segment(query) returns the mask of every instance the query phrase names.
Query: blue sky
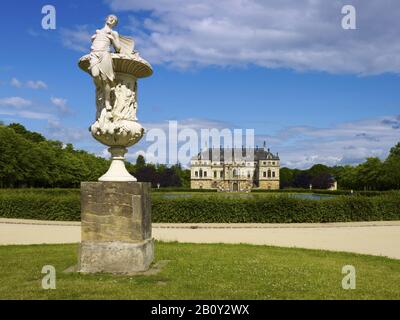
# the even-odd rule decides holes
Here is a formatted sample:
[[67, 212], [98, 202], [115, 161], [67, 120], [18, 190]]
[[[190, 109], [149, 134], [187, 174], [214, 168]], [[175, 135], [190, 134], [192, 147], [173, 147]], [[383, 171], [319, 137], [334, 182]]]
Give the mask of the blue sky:
[[[176, 120], [183, 126], [194, 128], [252, 128], [256, 132], [256, 145], [265, 140], [272, 151], [280, 153], [283, 164], [291, 167], [306, 168], [315, 163], [324, 163], [329, 165], [359, 163], [369, 156], [385, 157], [390, 147], [400, 140], [400, 42], [398, 38], [400, 26], [395, 12], [400, 9], [399, 1], [331, 1], [282, 1], [233, 0], [229, 1], [165, 0], [51, 1], [16, 0], [2, 2], [3, 15], [1, 22], [3, 46], [0, 52], [0, 120], [7, 122], [20, 122], [29, 129], [43, 133], [46, 137], [72, 143], [76, 146], [103, 156], [105, 148], [92, 139], [87, 129], [94, 120], [95, 110], [93, 85], [90, 77], [77, 68], [78, 59], [89, 51], [90, 35], [103, 25], [104, 17], [111, 12], [117, 14], [120, 21], [118, 28], [120, 34], [132, 36], [136, 39], [136, 49], [154, 66], [154, 76], [139, 81], [139, 121], [147, 128], [164, 128], [168, 120]], [[344, 30], [341, 26], [341, 6], [350, 2], [357, 8], [357, 30]], [[41, 9], [44, 4], [53, 4], [57, 11], [57, 30], [43, 30]], [[131, 149], [130, 159], [134, 159], [138, 151], [145, 151], [146, 145], [145, 141]]]

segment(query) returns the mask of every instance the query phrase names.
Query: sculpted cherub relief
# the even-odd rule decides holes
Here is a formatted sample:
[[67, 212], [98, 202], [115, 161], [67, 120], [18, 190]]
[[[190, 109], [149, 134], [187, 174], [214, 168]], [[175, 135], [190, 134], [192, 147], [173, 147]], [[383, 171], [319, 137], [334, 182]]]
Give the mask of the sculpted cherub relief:
[[112, 100], [113, 104], [113, 115], [115, 120], [130, 120], [137, 121], [136, 113], [137, 107], [137, 103], [136, 99], [137, 91], [136, 93], [137, 88], [136, 81], [133, 89], [130, 83], [119, 82], [116, 86], [114, 91], [115, 93], [115, 99]]

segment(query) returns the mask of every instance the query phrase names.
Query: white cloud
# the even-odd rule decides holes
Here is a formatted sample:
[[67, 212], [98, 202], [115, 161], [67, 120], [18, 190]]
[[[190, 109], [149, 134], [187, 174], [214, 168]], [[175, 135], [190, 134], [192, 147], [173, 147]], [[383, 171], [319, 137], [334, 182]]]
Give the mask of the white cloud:
[[62, 42], [65, 47], [76, 51], [83, 52], [88, 52], [90, 48], [92, 34], [89, 30], [87, 25], [78, 25], [74, 29], [62, 28], [61, 31], [61, 36]]
[[40, 33], [31, 28], [30, 27], [27, 31], [27, 33], [31, 36], [36, 37], [40, 36]]
[[14, 78], [11, 79], [10, 84], [13, 86], [19, 88], [23, 88], [21, 87], [25, 86], [28, 88], [37, 90], [38, 89], [45, 89], [47, 88], [47, 84], [43, 81], [41, 80], [33, 81], [35, 80], [30, 80], [25, 83], [25, 84], [14, 77]]
[[6, 98], [0, 98], [0, 106], [8, 106], [17, 108], [21, 108], [29, 106], [33, 103], [32, 102], [23, 98], [19, 97], [8, 97]]
[[14, 114], [17, 116], [23, 118], [37, 120], [47, 120], [52, 119], [55, 117], [52, 114], [43, 112], [35, 111], [31, 111], [23, 110], [25, 111], [20, 111]]
[[20, 110], [14, 110], [16, 109], [11, 110], [7, 109], [1, 109], [0, 107], [0, 115], [3, 115], [15, 117], [26, 119], [35, 120], [49, 120], [54, 118], [55, 117], [51, 114], [47, 113], [38, 111]]
[[48, 132], [47, 136], [52, 139], [56, 139], [65, 143], [77, 142], [81, 142], [87, 139], [90, 135], [87, 129], [86, 130], [82, 128], [70, 127], [66, 126], [57, 119], [51, 119], [48, 121], [47, 132]]
[[44, 82], [40, 80], [35, 81], [31, 80], [29, 80], [26, 84], [27, 87], [33, 89], [45, 89], [47, 88], [47, 84]]
[[307, 168], [317, 163], [329, 165], [354, 164], [362, 162], [368, 157], [379, 157], [383, 159], [386, 157], [390, 148], [400, 141], [400, 116], [389, 116], [377, 118], [343, 123], [331, 127], [325, 128], [298, 126], [285, 128], [271, 136], [261, 136], [257, 137], [257, 143], [262, 143], [265, 139], [268, 144], [272, 144], [272, 151], [279, 151], [281, 156], [282, 163], [284, 166], [300, 168]]
[[[197, 130], [206, 129], [210, 129], [214, 128], [220, 130], [226, 128], [232, 128], [233, 124], [226, 122], [217, 120], [207, 119], [191, 118], [187, 118], [189, 119], [185, 119], [177, 121], [178, 124], [178, 130], [189, 129]], [[142, 123], [146, 130], [155, 129], [161, 129], [168, 133], [169, 123], [171, 121], [175, 121], [177, 120], [165, 120], [167, 121], [156, 123]]]
[[51, 97], [50, 101], [51, 99], [52, 104], [56, 106], [60, 112], [65, 114], [67, 113], [71, 113], [71, 111], [69, 107], [67, 105], [67, 100], [62, 98], [52, 97]]
[[[400, 4], [397, 0], [375, 1], [354, 0], [350, 2], [357, 8], [357, 30], [344, 30], [341, 26], [341, 9], [349, 1], [303, 0], [164, 0], [107, 0], [112, 10], [118, 12], [149, 13], [146, 18], [132, 18], [131, 31], [135, 37], [138, 48], [144, 57], [151, 62], [170, 64], [180, 67], [188, 67], [199, 65], [240, 66], [252, 64], [269, 68], [289, 68], [297, 70], [314, 70], [335, 73], [376, 74], [387, 72], [400, 73], [400, 44], [397, 31], [400, 27], [400, 21], [397, 14], [400, 9]], [[83, 34], [87, 42], [89, 38], [84, 28], [72, 37], [81, 40]]]
[[0, 114], [2, 115], [13, 116], [25, 119], [40, 120], [45, 120], [54, 119], [55, 117], [54, 115], [44, 110], [41, 107], [33, 105], [32, 101], [16, 96], [17, 97], [8, 97], [0, 99]]
[[12, 86], [19, 88], [21, 88], [23, 84], [16, 78], [12, 78], [10, 83], [11, 83]]
[[[334, 126], [323, 128], [304, 126], [296, 126], [284, 128], [273, 135], [262, 135], [259, 131], [255, 138], [255, 145], [262, 146], [265, 140], [272, 153], [279, 152], [283, 166], [304, 169], [318, 163], [326, 164], [330, 166], [361, 163], [368, 157], [376, 156], [384, 159], [387, 155], [390, 148], [400, 141], [400, 115], [340, 123]], [[200, 146], [200, 130], [216, 128], [220, 130], [225, 128], [238, 129], [234, 125], [216, 120], [198, 119], [188, 119], [178, 122], [178, 133], [185, 128], [190, 128], [196, 130], [198, 134], [198, 143]], [[155, 161], [154, 155], [148, 152], [148, 147], [154, 142], [146, 142], [146, 135], [135, 148], [135, 152], [129, 153], [129, 159], [134, 161], [138, 154], [143, 154], [148, 162]], [[169, 143], [168, 122], [144, 124], [147, 129], [162, 129]], [[168, 146], [164, 151], [163, 157], [168, 155]], [[178, 150], [181, 145], [188, 141], [183, 141], [178, 146]]]
[[105, 148], [101, 150], [102, 151], [98, 153], [97, 156], [99, 156], [105, 158], [110, 158], [110, 151], [109, 153], [108, 148]]

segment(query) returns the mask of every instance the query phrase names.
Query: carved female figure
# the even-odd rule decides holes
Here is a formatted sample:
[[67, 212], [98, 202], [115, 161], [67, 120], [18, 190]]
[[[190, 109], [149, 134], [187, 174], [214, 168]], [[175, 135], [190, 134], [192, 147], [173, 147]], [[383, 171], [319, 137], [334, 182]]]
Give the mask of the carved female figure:
[[109, 15], [106, 19], [105, 25], [101, 30], [96, 30], [96, 34], [92, 36], [92, 43], [90, 55], [90, 65], [89, 69], [96, 85], [97, 95], [97, 106], [104, 106], [107, 111], [111, 111], [112, 107], [110, 102], [111, 98], [111, 92], [114, 86], [114, 82], [115, 76], [113, 68], [111, 53], [111, 46], [113, 46], [116, 52], [120, 51], [121, 47], [118, 33], [112, 29], [117, 25], [118, 21], [117, 17], [113, 15]]

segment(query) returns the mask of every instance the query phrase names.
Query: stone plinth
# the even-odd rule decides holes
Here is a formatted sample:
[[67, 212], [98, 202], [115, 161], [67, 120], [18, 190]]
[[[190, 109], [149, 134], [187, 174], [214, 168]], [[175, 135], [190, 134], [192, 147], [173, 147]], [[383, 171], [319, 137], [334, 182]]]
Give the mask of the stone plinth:
[[128, 274], [147, 270], [154, 258], [154, 246], [151, 231], [151, 212], [150, 183], [128, 182], [82, 182], [81, 187], [81, 217], [82, 223], [81, 242], [78, 265], [78, 272], [93, 273], [100, 272]]

